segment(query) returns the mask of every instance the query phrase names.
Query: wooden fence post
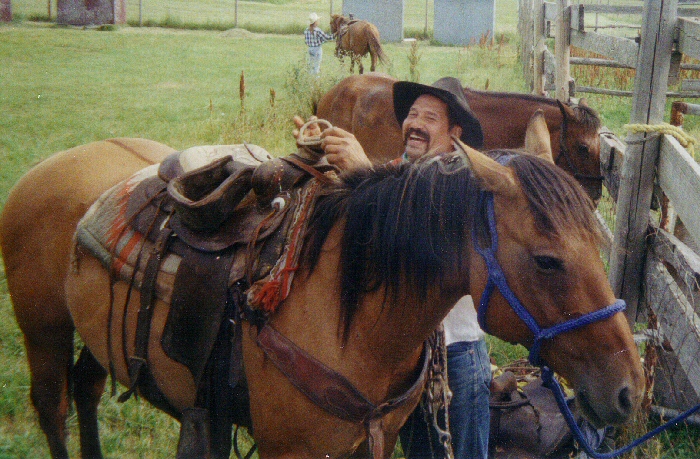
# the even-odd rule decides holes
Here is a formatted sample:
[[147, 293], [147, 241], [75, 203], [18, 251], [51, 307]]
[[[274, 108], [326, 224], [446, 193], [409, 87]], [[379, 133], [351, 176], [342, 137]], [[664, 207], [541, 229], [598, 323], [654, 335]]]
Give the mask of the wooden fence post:
[[114, 6], [114, 24], [122, 25], [127, 23], [127, 13], [126, 8], [127, 10], [126, 0], [114, 0], [113, 4]]
[[570, 52], [571, 20], [571, 9], [569, 0], [558, 0], [558, 14], [559, 20], [556, 28], [555, 43], [556, 72], [555, 75], [555, 97], [565, 103], [569, 102], [570, 62], [569, 64]]
[[[646, 250], [645, 246], [653, 188], [654, 175], [659, 153], [659, 135], [636, 133], [628, 136], [626, 140], [628, 145], [622, 170], [617, 205], [616, 226], [611, 254], [610, 280], [614, 293], [627, 301], [628, 320], [632, 323], [636, 321], [642, 283]], [[645, 0], [645, 14], [643, 19], [632, 106], [631, 124], [656, 124], [662, 122], [665, 109], [666, 93], [676, 19], [677, 0]]]
[[519, 15], [518, 28], [518, 34], [521, 39], [521, 44], [520, 55], [524, 78], [531, 91], [533, 90], [533, 62], [534, 30], [533, 17], [534, 11], [533, 0], [519, 0], [519, 6], [518, 11]]
[[424, 38], [427, 38], [428, 34], [428, 24], [429, 6], [429, 2], [430, 1], [426, 0], [425, 5], [425, 9], [424, 28]]
[[544, 0], [535, 0], [534, 9], [534, 68], [533, 91], [536, 95], [546, 95], [545, 84], [545, 53], [547, 46], [545, 41], [546, 37], [546, 26]]

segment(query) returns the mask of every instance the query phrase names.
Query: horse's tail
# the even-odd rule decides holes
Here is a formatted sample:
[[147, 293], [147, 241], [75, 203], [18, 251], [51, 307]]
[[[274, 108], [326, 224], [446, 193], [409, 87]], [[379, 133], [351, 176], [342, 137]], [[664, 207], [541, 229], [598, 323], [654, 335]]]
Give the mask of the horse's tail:
[[371, 53], [377, 56], [381, 64], [386, 65], [387, 59], [383, 49], [381, 45], [378, 32], [374, 31], [369, 33], [368, 34], [368, 42]]

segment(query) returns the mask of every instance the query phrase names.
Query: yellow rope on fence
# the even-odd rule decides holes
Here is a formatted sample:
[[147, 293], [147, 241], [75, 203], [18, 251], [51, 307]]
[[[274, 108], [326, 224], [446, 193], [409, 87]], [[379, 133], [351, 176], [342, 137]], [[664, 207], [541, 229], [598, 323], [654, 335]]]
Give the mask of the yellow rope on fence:
[[662, 123], [653, 125], [641, 124], [627, 124], [622, 127], [632, 133], [644, 133], [657, 132], [661, 134], [671, 135], [685, 148], [687, 149], [691, 156], [695, 159], [694, 145], [698, 142], [695, 138], [683, 130], [681, 127], [672, 125], [667, 123]]

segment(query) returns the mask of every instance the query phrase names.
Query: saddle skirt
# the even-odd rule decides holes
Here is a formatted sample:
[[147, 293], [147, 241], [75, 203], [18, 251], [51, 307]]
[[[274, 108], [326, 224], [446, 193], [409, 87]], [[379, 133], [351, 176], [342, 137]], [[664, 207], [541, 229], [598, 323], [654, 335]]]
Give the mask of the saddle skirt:
[[[129, 282], [133, 281], [136, 288], [140, 290], [147, 257], [138, 257], [142, 253], [147, 253], [153, 249], [154, 243], [148, 240], [145, 235], [133, 228], [127, 218], [128, 203], [134, 191], [141, 183], [158, 177], [158, 164], [147, 167], [109, 189], [90, 207], [79, 223], [74, 238], [74, 243], [85, 249], [99, 260], [111, 273], [117, 279]], [[170, 303], [175, 274], [182, 258], [174, 253], [168, 253], [161, 263], [156, 286], [157, 297], [166, 303]]]

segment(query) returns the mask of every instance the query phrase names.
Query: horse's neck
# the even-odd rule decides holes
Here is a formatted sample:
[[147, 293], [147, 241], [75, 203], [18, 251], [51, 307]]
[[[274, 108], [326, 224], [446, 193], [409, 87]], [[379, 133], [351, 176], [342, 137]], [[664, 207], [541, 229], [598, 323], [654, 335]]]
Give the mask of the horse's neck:
[[[475, 112], [481, 123], [484, 132], [486, 149], [498, 148], [522, 148], [527, 125], [533, 113], [538, 109], [543, 109], [549, 131], [554, 159], [558, 157], [560, 150], [560, 140], [563, 118], [559, 107], [550, 99], [529, 95], [515, 93], [484, 91], [466, 89], [465, 96], [471, 109]], [[513, 133], [518, 133], [517, 137]], [[505, 118], [508, 122], [504, 123]]]
[[372, 399], [382, 400], [398, 391], [407, 389], [401, 385], [410, 379], [418, 363], [423, 342], [438, 325], [454, 304], [457, 298], [447, 299], [431, 294], [428, 302], [424, 306], [405, 296], [395, 303], [390, 296], [387, 303], [383, 291], [372, 292], [365, 297], [360, 305], [347, 334], [347, 341], [343, 341], [341, 324], [339, 270], [340, 266], [340, 231], [336, 227], [329, 235], [322, 251], [317, 266], [311, 274], [300, 273], [295, 278], [291, 293], [273, 320], [273, 325], [297, 344], [325, 364], [354, 381], [375, 381], [366, 387], [357, 387]]

